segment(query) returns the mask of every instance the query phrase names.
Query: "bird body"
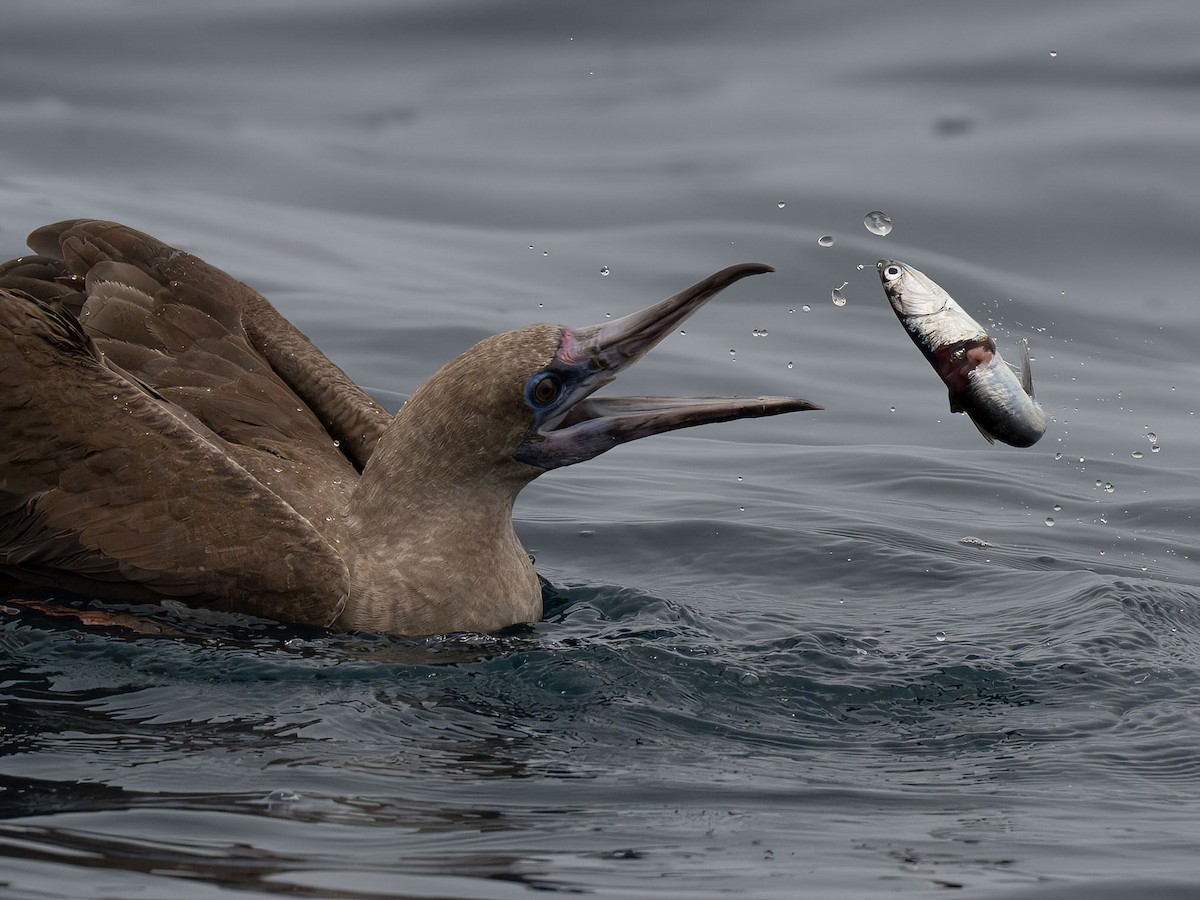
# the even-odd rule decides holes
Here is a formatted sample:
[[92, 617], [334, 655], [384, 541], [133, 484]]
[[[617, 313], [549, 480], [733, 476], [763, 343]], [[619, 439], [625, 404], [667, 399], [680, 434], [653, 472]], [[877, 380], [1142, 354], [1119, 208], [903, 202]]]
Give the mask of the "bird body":
[[392, 417], [252, 289], [195, 257], [116, 223], [76, 220], [39, 228], [28, 241], [37, 254], [0, 265], [0, 570], [20, 581], [130, 601], [172, 598], [194, 605], [319, 626], [417, 635], [453, 631], [489, 631], [541, 618], [540, 583], [511, 523], [513, 502], [523, 486], [548, 469], [588, 459], [623, 441], [693, 424], [816, 408], [806, 401], [784, 398], [684, 401], [659, 398], [606, 399], [589, 397], [723, 287], [766, 266], [734, 266], [643, 312], [584, 330], [539, 324], [488, 338], [444, 366]]

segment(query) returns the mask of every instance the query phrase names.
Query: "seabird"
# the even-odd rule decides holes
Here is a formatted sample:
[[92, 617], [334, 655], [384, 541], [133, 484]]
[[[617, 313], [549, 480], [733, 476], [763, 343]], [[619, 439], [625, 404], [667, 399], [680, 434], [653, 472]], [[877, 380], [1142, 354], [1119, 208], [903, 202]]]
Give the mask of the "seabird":
[[732, 265], [646, 310], [584, 329], [538, 324], [489, 337], [442, 367], [392, 417], [255, 291], [196, 257], [117, 223], [76, 219], [38, 228], [27, 240], [34, 253], [0, 266], [0, 572], [18, 581], [131, 602], [174, 598], [186, 604], [317, 626], [417, 636], [458, 631], [489, 632], [542, 617], [541, 589], [530, 558], [515, 534], [511, 512], [520, 489], [547, 470], [587, 460], [622, 442], [692, 425], [820, 408], [803, 399], [768, 397], [735, 399], [599, 398], [592, 394], [649, 350], [716, 293], [745, 276], [773, 271], [763, 264]]

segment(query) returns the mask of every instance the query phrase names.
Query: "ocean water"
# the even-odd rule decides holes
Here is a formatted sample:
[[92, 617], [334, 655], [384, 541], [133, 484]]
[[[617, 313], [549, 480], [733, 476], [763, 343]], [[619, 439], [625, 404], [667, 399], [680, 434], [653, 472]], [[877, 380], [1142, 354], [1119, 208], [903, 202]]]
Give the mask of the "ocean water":
[[[159, 606], [123, 608], [165, 632], [143, 635], [5, 601], [0, 619], [0, 896], [21, 898], [512, 897], [553, 892], [621, 896], [1080, 898], [1195, 897], [1200, 866], [1200, 516], [1197, 215], [1200, 204], [1200, 9], [1185, 0], [993, 3], [741, 0], [737, 3], [498, 0], [150, 3], [133, 0], [7, 3], [0, 69], [0, 256], [19, 255], [29, 229], [75, 215], [118, 219], [192, 251], [258, 288], [352, 375], [393, 408], [440, 364], [487, 334], [541, 320], [585, 325], [640, 308], [734, 262], [770, 262], [778, 272], [737, 283], [607, 391], [636, 394], [795, 394], [826, 406], [825, 411], [713, 426], [639, 442], [539, 480], [520, 498], [518, 528], [550, 585], [545, 621], [499, 636], [462, 635], [416, 640], [319, 632]], [[880, 257], [903, 259], [934, 277], [993, 332], [1010, 361], [1027, 338], [1049, 430], [1033, 449], [990, 446], [948, 406], [943, 388], [887, 308], [873, 264]], [[862, 225], [875, 208], [894, 219], [887, 237]]]

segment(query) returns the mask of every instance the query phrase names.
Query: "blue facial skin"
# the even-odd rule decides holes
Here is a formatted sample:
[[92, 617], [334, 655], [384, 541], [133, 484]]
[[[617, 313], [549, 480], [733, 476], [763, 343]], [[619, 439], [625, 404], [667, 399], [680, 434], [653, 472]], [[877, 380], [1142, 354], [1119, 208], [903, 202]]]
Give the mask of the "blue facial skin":
[[588, 438], [596, 429], [584, 428], [569, 436], [554, 430], [563, 427], [565, 421], [587, 393], [594, 389], [595, 371], [585, 363], [573, 364], [552, 363], [552, 366], [535, 373], [527, 381], [523, 393], [526, 404], [535, 414], [527, 437], [514, 457], [520, 461], [546, 469], [555, 468], [590, 458], [601, 451], [600, 447], [592, 447]]
[[563, 393], [563, 377], [556, 372], [549, 370], [543, 370], [530, 377], [526, 384], [524, 391], [525, 402], [535, 411], [535, 428], [539, 423], [537, 418], [545, 418], [545, 414], [552, 408]]

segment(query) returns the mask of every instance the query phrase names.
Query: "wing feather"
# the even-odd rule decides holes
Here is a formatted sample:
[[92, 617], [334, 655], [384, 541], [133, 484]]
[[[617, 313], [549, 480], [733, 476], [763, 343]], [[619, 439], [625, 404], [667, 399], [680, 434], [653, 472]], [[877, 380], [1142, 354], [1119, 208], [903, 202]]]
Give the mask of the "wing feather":
[[[285, 385], [322, 429], [318, 435], [301, 428], [296, 440], [326, 452], [334, 446], [361, 471], [376, 442], [390, 422], [390, 416], [261, 296], [237, 280], [197, 258], [132, 229], [110, 222], [73, 220], [43, 227], [30, 234], [28, 245], [44, 258], [62, 259], [67, 278], [87, 278], [88, 283], [117, 282], [154, 299], [152, 329], [174, 354], [189, 348], [186, 335], [207, 333], [196, 315], [201, 313], [226, 331], [222, 340], [241, 346], [258, 358], [263, 368], [247, 370]], [[102, 334], [112, 343], [102, 348], [120, 364], [158, 389], [165, 387], [120, 358], [117, 340], [147, 347], [145, 335], [125, 319], [129, 332], [111, 331]], [[105, 300], [89, 290], [89, 305], [102, 306]], [[133, 294], [117, 294], [124, 299], [133, 299]], [[155, 377], [166, 377], [161, 369]]]
[[56, 255], [61, 271], [54, 280], [73, 289], [82, 283], [87, 297], [78, 318], [110, 368], [193, 414], [207, 430], [221, 439], [233, 459], [327, 535], [336, 538], [337, 523], [329, 521], [331, 509], [341, 509], [377, 438], [391, 421], [388, 415], [256, 293], [219, 270], [137, 231], [112, 223], [79, 220], [38, 228], [28, 241], [41, 255], [31, 271], [53, 274]]
[[346, 599], [346, 567], [329, 542], [304, 516], [235, 461], [221, 441], [188, 411], [149, 393], [106, 365], [97, 347], [72, 318], [21, 295], [0, 290], [0, 374], [6, 386], [0, 398], [0, 526], [0, 567], [19, 571], [21, 577], [123, 596], [174, 596], [209, 608], [240, 610], [278, 619], [324, 625], [333, 623]]

